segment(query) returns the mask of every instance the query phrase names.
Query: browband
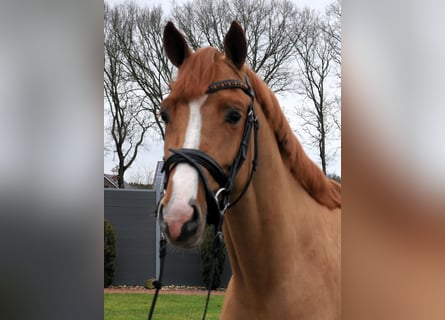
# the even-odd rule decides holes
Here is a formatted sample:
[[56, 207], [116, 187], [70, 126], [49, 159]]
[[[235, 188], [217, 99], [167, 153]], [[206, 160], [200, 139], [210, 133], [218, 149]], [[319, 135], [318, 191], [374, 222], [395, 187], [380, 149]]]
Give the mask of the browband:
[[253, 97], [254, 93], [252, 89], [248, 80], [248, 78], [246, 75], [246, 81], [235, 79], [219, 81], [214, 82], [210, 84], [206, 92], [204, 93], [208, 94], [216, 92], [223, 89], [241, 89], [250, 96]]

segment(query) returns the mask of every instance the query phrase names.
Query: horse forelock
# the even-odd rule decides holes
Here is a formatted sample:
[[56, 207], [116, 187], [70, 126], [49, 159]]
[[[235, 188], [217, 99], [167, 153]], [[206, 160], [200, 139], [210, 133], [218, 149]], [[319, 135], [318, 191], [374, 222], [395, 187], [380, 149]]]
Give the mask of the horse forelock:
[[215, 62], [218, 58], [224, 56], [217, 49], [210, 47], [199, 49], [186, 59], [179, 69], [176, 79], [170, 83], [171, 91], [171, 99], [181, 99], [189, 101], [196, 99], [204, 95], [209, 85], [213, 80], [215, 78], [216, 68]]
[[280, 107], [277, 99], [274, 94], [258, 76], [249, 68], [247, 71], [256, 98], [260, 105], [265, 116], [274, 132], [279, 149], [284, 161], [288, 166], [292, 174], [307, 192], [312, 197], [319, 203], [331, 209], [341, 208], [341, 184], [327, 178], [319, 167], [308, 157], [291, 128], [285, 116]]

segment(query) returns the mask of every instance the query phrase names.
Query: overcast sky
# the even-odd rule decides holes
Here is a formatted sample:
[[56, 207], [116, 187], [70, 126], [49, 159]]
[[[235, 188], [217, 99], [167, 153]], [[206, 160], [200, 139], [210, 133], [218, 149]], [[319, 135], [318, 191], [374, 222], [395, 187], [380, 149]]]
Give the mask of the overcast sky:
[[[157, 5], [161, 4], [166, 11], [170, 9], [172, 3], [181, 4], [188, 1], [180, 0], [173, 1], [169, 0], [134, 0], [130, 2], [136, 3], [142, 6], [150, 6]], [[300, 6], [307, 6], [316, 9], [323, 9], [332, 1], [328, 0], [294, 0], [293, 2]], [[106, 0], [106, 2], [112, 5], [116, 4], [121, 3], [127, 2], [129, 0]]]
[[[145, 180], [148, 175], [155, 170], [157, 161], [161, 160], [163, 156], [163, 148], [162, 141], [150, 141], [151, 138], [146, 138], [146, 147], [140, 151], [136, 159], [131, 168], [127, 170], [125, 177], [126, 181], [134, 181], [142, 178], [142, 182], [152, 183]], [[180, 0], [173, 1], [165, 0], [133, 0], [132, 2], [139, 4], [141, 6], [152, 6], [161, 4], [166, 12], [170, 11], [173, 2], [179, 4], [183, 3], [188, 1]], [[330, 3], [334, 0], [296, 0], [293, 2], [302, 7], [307, 6], [322, 11]], [[277, 95], [283, 109], [287, 111], [294, 107], [298, 102], [299, 97], [294, 94], [288, 94], [284, 95]], [[327, 165], [327, 173], [334, 173], [341, 176], [341, 150], [339, 150], [335, 158]], [[104, 157], [104, 173], [111, 173], [112, 168], [116, 167], [117, 159], [111, 152]], [[314, 161], [319, 164], [318, 156], [314, 151], [310, 150], [298, 134], [298, 127], [295, 123], [291, 123], [293, 129], [297, 131], [297, 137], [302, 143], [305, 150]], [[127, 2], [129, 0], [105, 0], [108, 4], [113, 5]], [[286, 112], [286, 116], [293, 122], [294, 115], [293, 112]], [[341, 142], [337, 141], [332, 147], [335, 148], [340, 146]]]

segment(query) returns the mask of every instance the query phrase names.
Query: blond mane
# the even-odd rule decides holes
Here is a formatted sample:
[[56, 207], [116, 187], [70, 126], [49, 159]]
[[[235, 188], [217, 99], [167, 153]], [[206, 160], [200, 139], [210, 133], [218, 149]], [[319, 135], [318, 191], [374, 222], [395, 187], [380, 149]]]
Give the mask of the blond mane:
[[291, 172], [304, 188], [316, 201], [330, 209], [341, 208], [341, 185], [333, 180], [327, 178], [318, 166], [307, 156], [298, 140], [294, 134], [285, 116], [280, 107], [276, 96], [257, 75], [251, 69], [246, 68], [252, 86], [255, 92], [255, 96], [258, 102], [261, 106], [264, 114], [273, 130], [283, 159], [290, 169]]

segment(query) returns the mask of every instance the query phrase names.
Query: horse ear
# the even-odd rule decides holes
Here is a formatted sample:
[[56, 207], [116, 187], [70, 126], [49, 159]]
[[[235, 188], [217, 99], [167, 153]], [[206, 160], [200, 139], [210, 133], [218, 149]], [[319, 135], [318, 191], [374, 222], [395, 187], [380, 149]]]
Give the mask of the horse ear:
[[247, 54], [247, 44], [245, 36], [244, 31], [237, 21], [233, 21], [231, 25], [229, 30], [225, 36], [224, 41], [224, 47], [225, 55], [233, 62], [235, 66], [239, 69], [244, 65]]
[[188, 45], [183, 35], [174, 25], [170, 20], [166, 26], [164, 30], [163, 37], [163, 45], [167, 56], [174, 66], [179, 68], [187, 57], [191, 55], [192, 51]]

